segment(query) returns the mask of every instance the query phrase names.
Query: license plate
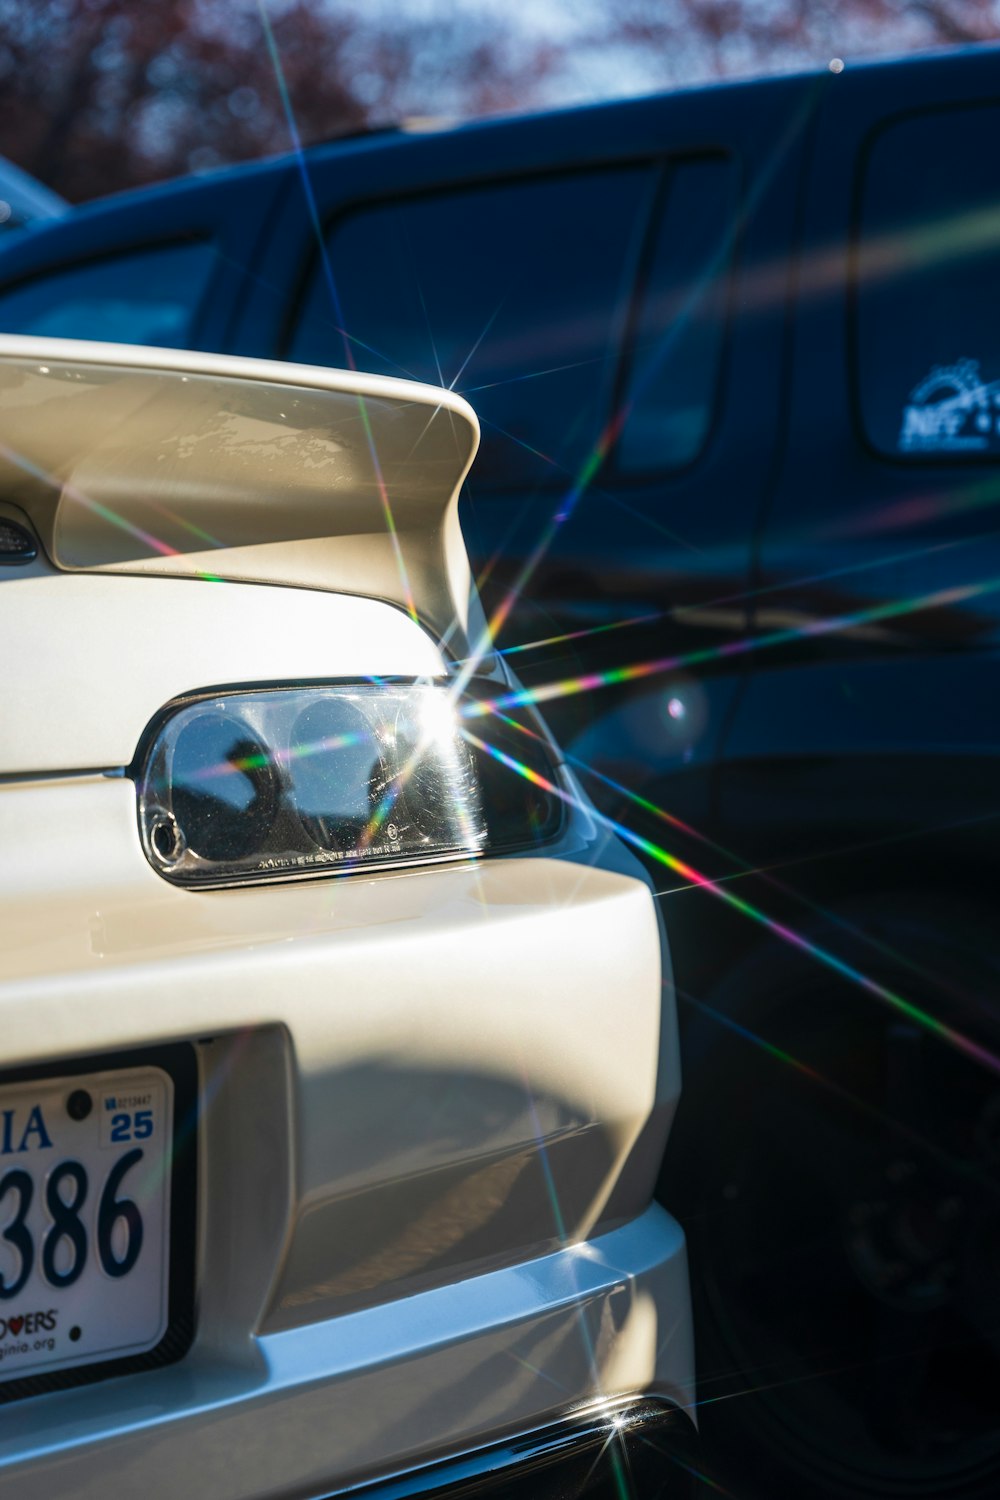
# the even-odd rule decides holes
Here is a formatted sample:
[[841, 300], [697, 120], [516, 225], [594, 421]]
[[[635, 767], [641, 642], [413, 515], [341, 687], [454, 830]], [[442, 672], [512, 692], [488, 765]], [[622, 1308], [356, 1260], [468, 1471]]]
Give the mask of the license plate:
[[153, 1065], [52, 1077], [0, 1086], [0, 1383], [144, 1353], [157, 1347], [167, 1330], [169, 1313], [170, 1223], [174, 1087], [170, 1074]]

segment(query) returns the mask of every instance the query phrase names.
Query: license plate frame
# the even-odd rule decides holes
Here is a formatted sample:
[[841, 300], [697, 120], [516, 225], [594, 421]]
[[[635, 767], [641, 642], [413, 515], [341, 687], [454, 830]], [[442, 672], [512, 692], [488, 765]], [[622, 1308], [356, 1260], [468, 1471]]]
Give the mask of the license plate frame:
[[156, 1346], [141, 1353], [97, 1359], [84, 1364], [4, 1379], [0, 1366], [0, 1405], [21, 1398], [159, 1368], [182, 1358], [192, 1343], [195, 1327], [195, 1276], [198, 1131], [198, 1070], [194, 1047], [189, 1043], [168, 1043], [2, 1070], [0, 1086], [72, 1078], [105, 1071], [157, 1068], [167, 1074], [173, 1085], [172, 1128], [169, 1149], [171, 1168], [169, 1212], [166, 1330]]

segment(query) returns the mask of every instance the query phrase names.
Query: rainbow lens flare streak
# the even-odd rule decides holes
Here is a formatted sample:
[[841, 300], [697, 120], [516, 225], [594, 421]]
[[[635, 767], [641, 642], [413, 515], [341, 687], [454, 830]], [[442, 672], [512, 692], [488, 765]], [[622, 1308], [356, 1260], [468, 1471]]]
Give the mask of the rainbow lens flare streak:
[[535, 640], [500, 649], [497, 654], [504, 657], [512, 656], [560, 644], [566, 644], [578, 640], [640, 625], [654, 623], [666, 617], [670, 611], [657, 610], [641, 615], [631, 617]]
[[[759, 878], [784, 897], [789, 898], [862, 942], [869, 948], [923, 978], [929, 977], [927, 968], [908, 955], [900, 952], [838, 913], [809, 898], [799, 890], [775, 877], [773, 870], [804, 862], [801, 858], [766, 866], [752, 866], [735, 852], [699, 831], [645, 797], [569, 753], [563, 752], [565, 762], [583, 775], [602, 783], [656, 819], [676, 829], [739, 866], [735, 872], [718, 878], [720, 884], [752, 876]], [[918, 829], [853, 845], [838, 852], [853, 854], [904, 838], [922, 836], [925, 832], [939, 829], [978, 825], [984, 820], [979, 817], [931, 825], [931, 830]], [[502, 720], [524, 734], [540, 739], [513, 718], [500, 714]], [[939, 986], [946, 986], [948, 982], [931, 975]]]
[[[960, 538], [904, 550], [888, 556], [853, 562], [819, 572], [800, 576], [752, 589], [716, 596], [692, 607], [686, 617], [696, 619], [698, 609], [715, 608], [722, 605], [747, 603], [787, 589], [859, 575], [946, 552], [950, 553], [974, 545], [979, 538]], [[615, 620], [497, 649], [498, 656], [508, 657], [659, 621], [671, 618], [675, 612], [669, 608], [662, 608]]]
[[[791, 118], [766, 170], [760, 174], [748, 195], [741, 214], [735, 218], [731, 229], [703, 274], [689, 292], [679, 317], [663, 337], [633, 384], [631, 396], [612, 413], [593, 448], [580, 467], [575, 479], [543, 530], [536, 544], [522, 565], [512, 585], [491, 616], [486, 630], [475, 646], [470, 664], [460, 679], [459, 692], [479, 662], [492, 648], [492, 644], [562, 526], [570, 519], [582, 497], [589, 488], [617, 440], [633, 406], [653, 379], [687, 319], [719, 268], [725, 264], [746, 219], [759, 204], [779, 165], [803, 129], [812, 107], [811, 97], [807, 96], [798, 110]], [[540, 453], [544, 461], [553, 462]]]
[[196, 781], [211, 780], [233, 774], [265, 769], [275, 763], [286, 765], [298, 760], [329, 752], [335, 752], [362, 743], [366, 737], [359, 732], [351, 732], [291, 746], [286, 750], [277, 750], [233, 757], [189, 773], [189, 779]]
[[872, 1105], [730, 1016], [688, 993], [676, 991], [683, 1001], [764, 1053], [789, 1066], [804, 1077], [850, 1107], [888, 1128], [950, 1169], [976, 1182], [996, 1199], [1000, 1194], [994, 1174], [941, 1148], [937, 1143], [894, 1116]]
[[482, 702], [469, 704], [462, 710], [465, 717], [485, 716], [499, 709], [539, 704], [613, 685], [636, 681], [675, 670], [748, 654], [807, 638], [854, 630], [862, 626], [936, 608], [940, 608], [1000, 592], [1000, 578], [947, 588], [911, 598], [882, 604], [847, 614], [808, 622], [759, 635], [738, 638], [721, 645], [566, 679], [502, 695], [488, 703]]
[[[326, 247], [318, 209], [292, 104], [278, 50], [264, 0], [258, 0], [258, 8], [269, 56], [273, 69], [313, 230], [316, 238], [327, 288], [330, 294], [338, 327], [342, 330], [345, 322], [339, 295]], [[384, 517], [409, 616], [415, 623], [418, 619], [384, 475], [379, 461], [365, 397], [359, 395], [356, 399], [374, 472]], [[347, 367], [353, 372], [357, 369], [350, 339], [342, 332]]]
[[[82, 506], [142, 544], [151, 552], [161, 556], [170, 557], [182, 555], [178, 550], [160, 538], [131, 522], [111, 508], [95, 500], [76, 487], [36, 465], [24, 455], [0, 442], [0, 453], [24, 472], [50, 486], [58, 488], [63, 496]], [[216, 575], [199, 570], [196, 575], [202, 582], [224, 582]], [[179, 523], [194, 534], [206, 539], [211, 539], [197, 527], [176, 517]]]
[[[758, 908], [658, 845], [596, 809], [588, 806], [587, 813], [641, 853], [685, 879], [690, 885], [703, 889], [764, 928], [789, 945], [860, 988], [1000, 1077], [1000, 1057], [949, 1026], [786, 925], [776, 921]], [[470, 743], [528, 781], [573, 807], [582, 807], [578, 799], [536, 771], [478, 737], [469, 730], [464, 730]]]
[[[1000, 479], [992, 476], [960, 487], [949, 487], [944, 491], [917, 493], [883, 506], [870, 509], [860, 516], [831, 523], [816, 534], [819, 541], [878, 536], [888, 531], [901, 530], [933, 522], [943, 517], [954, 518], [962, 514], [993, 507], [1000, 501]], [[961, 538], [954, 542], [942, 543], [940, 547], [966, 545], [977, 539]]]
[[52, 474], [35, 464], [24, 455], [0, 442], [0, 453], [24, 472], [50, 486], [57, 486], [64, 495], [99, 516], [113, 526], [125, 532], [154, 552], [162, 556], [174, 556], [179, 555], [176, 549], [152, 534], [128, 521], [112, 509], [91, 498], [80, 490], [68, 483], [64, 483]]
[[[993, 211], [927, 224], [916, 240], [912, 235], [887, 237], [873, 247], [865, 272], [868, 279], [880, 279], [909, 264], [928, 264], [951, 257], [959, 248], [968, 256], [988, 248], [1000, 240], [1000, 213]], [[615, 442], [628, 415], [631, 404], [623, 403], [610, 419], [563, 501], [557, 508], [489, 622], [488, 636], [496, 638], [563, 523], [569, 519]], [[811, 252], [800, 271], [800, 288], [813, 295], [841, 285], [843, 276], [842, 253], [839, 248]], [[787, 269], [782, 266], [763, 266], [745, 275], [744, 298], [759, 305], [787, 296]], [[774, 157], [770, 172], [761, 174], [745, 207], [741, 223], [758, 203], [775, 169], [804, 124], [812, 105], [807, 102], [792, 123]], [[634, 384], [631, 402], [635, 401], [655, 374], [667, 352], [675, 331], [670, 329]], [[705, 285], [729, 251], [725, 243], [687, 299], [692, 308]], [[987, 482], [971, 504], [994, 502], [995, 486]], [[919, 503], [903, 511], [899, 524], [925, 518]], [[476, 645], [474, 656], [478, 662], [489, 648], [485, 638]], [[553, 462], [540, 452], [542, 460]]]
[[[731, 874], [718, 877], [714, 884], [721, 885], [750, 876], [759, 877], [783, 896], [791, 899], [849, 933], [876, 951], [900, 965], [926, 977], [927, 970], [905, 954], [900, 953], [835, 912], [810, 899], [801, 892], [774, 877], [771, 867], [752, 866], [734, 852], [655, 803], [575, 756], [563, 750], [564, 762], [582, 775], [594, 779], [625, 798], [646, 813], [738, 865], [739, 869]], [[544, 743], [542, 736], [510, 716], [498, 711], [496, 716], [505, 724], [521, 734]], [[672, 889], [687, 889], [687, 883]], [[669, 892], [657, 891], [658, 896]]]

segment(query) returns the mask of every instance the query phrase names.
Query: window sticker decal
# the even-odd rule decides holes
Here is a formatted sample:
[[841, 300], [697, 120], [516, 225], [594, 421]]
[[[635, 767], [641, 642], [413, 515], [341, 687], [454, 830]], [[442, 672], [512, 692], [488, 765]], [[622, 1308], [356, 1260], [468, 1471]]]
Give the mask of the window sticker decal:
[[935, 366], [924, 380], [914, 388], [904, 409], [898, 447], [904, 452], [1000, 452], [1000, 380], [986, 383], [981, 379], [979, 361], [964, 358], [951, 365]]

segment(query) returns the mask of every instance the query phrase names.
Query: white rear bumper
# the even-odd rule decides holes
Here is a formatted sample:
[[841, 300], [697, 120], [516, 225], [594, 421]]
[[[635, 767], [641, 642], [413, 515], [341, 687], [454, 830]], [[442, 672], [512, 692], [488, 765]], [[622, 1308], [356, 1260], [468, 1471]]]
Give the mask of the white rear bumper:
[[7, 1408], [0, 1445], [0, 1476], [24, 1500], [105, 1500], [109, 1494], [167, 1500], [200, 1495], [229, 1500], [326, 1493], [354, 1479], [378, 1476], [521, 1429], [600, 1397], [655, 1389], [685, 1407], [691, 1404], [693, 1359], [683, 1234], [669, 1216], [654, 1205], [632, 1223], [583, 1245], [328, 1321], [258, 1339], [245, 1367], [229, 1366], [198, 1357], [134, 1380], [69, 1391]]

